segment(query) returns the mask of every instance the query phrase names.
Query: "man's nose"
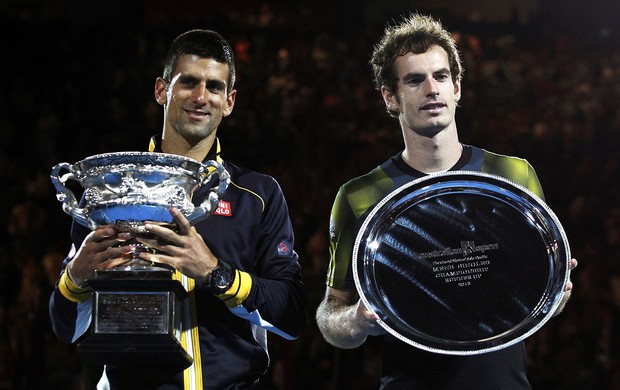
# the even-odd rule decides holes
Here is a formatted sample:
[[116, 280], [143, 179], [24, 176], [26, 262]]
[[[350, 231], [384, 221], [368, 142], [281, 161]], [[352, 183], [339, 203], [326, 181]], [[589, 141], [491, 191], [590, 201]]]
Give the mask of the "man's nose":
[[428, 97], [435, 97], [439, 94], [439, 90], [436, 83], [434, 79], [429, 79], [425, 81], [425, 95]]
[[192, 101], [203, 104], [207, 101], [207, 97], [208, 91], [205, 84], [201, 83], [196, 86], [192, 92]]

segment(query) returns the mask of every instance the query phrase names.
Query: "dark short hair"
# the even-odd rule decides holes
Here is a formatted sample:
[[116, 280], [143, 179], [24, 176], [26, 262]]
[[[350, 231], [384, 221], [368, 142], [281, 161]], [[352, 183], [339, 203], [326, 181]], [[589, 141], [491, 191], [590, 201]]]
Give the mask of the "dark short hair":
[[[375, 88], [380, 91], [383, 85], [391, 91], [395, 93], [398, 79], [394, 65], [397, 58], [410, 52], [418, 54], [427, 52], [432, 46], [439, 46], [447, 52], [452, 80], [455, 84], [460, 81], [463, 73], [460, 56], [453, 38], [440, 22], [428, 16], [417, 14], [412, 14], [397, 25], [387, 27], [382, 38], [375, 46], [370, 60]], [[391, 115], [395, 114], [388, 111]]]
[[178, 59], [181, 55], [191, 54], [196, 55], [202, 58], [209, 58], [221, 63], [225, 63], [229, 66], [228, 87], [229, 93], [234, 86], [236, 74], [233, 51], [229, 43], [218, 33], [211, 30], [195, 29], [186, 32], [178, 36], [172, 43], [168, 51], [163, 72], [163, 78], [169, 82], [177, 65]]

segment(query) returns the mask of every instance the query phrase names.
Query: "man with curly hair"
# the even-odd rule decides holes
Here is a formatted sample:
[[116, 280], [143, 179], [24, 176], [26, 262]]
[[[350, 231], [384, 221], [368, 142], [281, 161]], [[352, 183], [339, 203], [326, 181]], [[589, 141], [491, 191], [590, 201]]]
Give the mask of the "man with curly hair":
[[[543, 192], [535, 172], [526, 160], [492, 153], [483, 149], [461, 143], [458, 136], [455, 114], [461, 94], [462, 67], [459, 54], [451, 34], [437, 21], [430, 17], [414, 14], [395, 26], [387, 28], [383, 37], [375, 47], [371, 60], [375, 86], [382, 95], [388, 114], [399, 121], [404, 141], [404, 150], [367, 174], [349, 181], [340, 188], [332, 208], [330, 226], [330, 261], [327, 277], [327, 291], [316, 313], [317, 323], [325, 339], [338, 348], [355, 348], [363, 344], [368, 336], [382, 336], [384, 340], [381, 389], [530, 389], [526, 371], [526, 353], [523, 341], [496, 351], [477, 355], [459, 356], [428, 352], [409, 345], [386, 332], [377, 321], [379, 317], [365, 306], [356, 291], [351, 263], [354, 241], [358, 227], [376, 204], [393, 191], [404, 184], [429, 174], [457, 170], [485, 172], [505, 177], [522, 185], [542, 198]], [[569, 281], [566, 287], [567, 292], [557, 310], [559, 314], [568, 298], [572, 285]], [[572, 259], [571, 268], [577, 265]]]

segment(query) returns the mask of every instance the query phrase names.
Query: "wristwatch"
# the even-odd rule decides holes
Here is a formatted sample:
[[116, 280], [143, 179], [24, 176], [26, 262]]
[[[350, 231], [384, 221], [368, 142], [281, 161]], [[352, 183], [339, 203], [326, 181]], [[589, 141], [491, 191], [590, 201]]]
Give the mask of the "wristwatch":
[[222, 294], [228, 290], [232, 285], [234, 281], [235, 277], [235, 270], [227, 263], [218, 259], [218, 264], [209, 274], [206, 278], [206, 285], [214, 294], [218, 295]]

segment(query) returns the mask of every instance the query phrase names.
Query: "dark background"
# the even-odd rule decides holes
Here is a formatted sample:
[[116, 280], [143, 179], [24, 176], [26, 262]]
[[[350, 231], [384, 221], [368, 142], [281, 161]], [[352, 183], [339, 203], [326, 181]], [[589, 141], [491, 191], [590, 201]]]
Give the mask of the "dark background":
[[288, 200], [309, 298], [309, 322], [304, 336], [292, 342], [270, 337], [272, 365], [264, 380], [267, 389], [375, 389], [380, 348], [372, 337], [362, 348], [350, 351], [335, 350], [323, 341], [312, 318], [323, 293], [328, 254], [327, 231], [330, 207], [338, 187], [347, 180], [368, 171], [403, 148], [398, 123], [385, 114], [379, 93], [373, 89], [368, 64], [369, 54], [386, 25], [415, 9], [439, 17], [458, 40], [465, 67], [461, 105], [457, 115], [461, 141], [500, 153], [526, 157], [538, 172], [548, 203], [561, 220], [580, 265], [572, 277], [576, 287], [567, 309], [527, 340], [530, 382], [538, 389], [618, 389], [618, 337], [620, 216], [617, 149], [620, 130], [620, 34], [616, 20], [620, 12], [618, 1], [551, 0], [547, 1], [420, 1], [342, 2], [244, 1], [216, 2], [20, 0], [0, 2], [0, 22], [3, 78], [0, 82], [0, 167], [2, 232], [0, 239], [0, 389], [85, 389], [90, 371], [72, 347], [57, 342], [47, 320], [47, 301], [67, 249], [70, 217], [62, 212], [49, 179], [50, 168], [61, 160], [72, 163], [99, 152], [146, 149], [149, 136], [161, 132], [162, 109], [154, 100], [153, 89], [168, 45], [175, 36], [189, 28], [216, 28], [234, 45], [238, 68], [237, 101], [232, 117], [225, 119], [220, 129], [224, 158], [274, 176], [280, 183]]

